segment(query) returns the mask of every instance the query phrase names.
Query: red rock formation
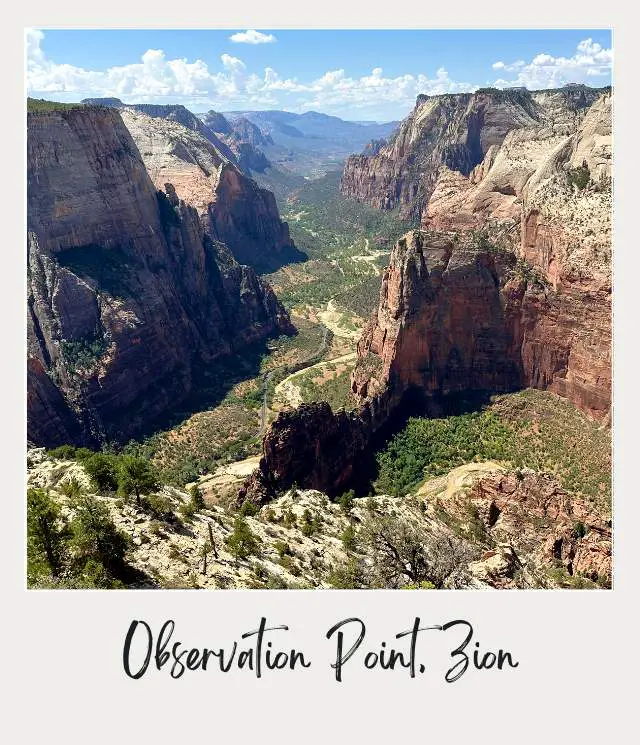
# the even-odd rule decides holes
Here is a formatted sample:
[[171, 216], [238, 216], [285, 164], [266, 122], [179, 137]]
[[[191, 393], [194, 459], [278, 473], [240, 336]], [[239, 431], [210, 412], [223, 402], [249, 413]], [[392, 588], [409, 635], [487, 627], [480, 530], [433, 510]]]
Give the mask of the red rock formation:
[[33, 443], [45, 445], [128, 437], [190, 392], [193, 364], [232, 353], [248, 343], [291, 329], [288, 316], [269, 287], [248, 267], [237, 264], [228, 248], [211, 237], [196, 210], [179, 199], [170, 183], [158, 193], [118, 110], [103, 108], [83, 108], [28, 115], [28, 231], [29, 297], [28, 436]]
[[305, 404], [290, 412], [281, 412], [263, 439], [263, 453], [258, 469], [239, 492], [238, 502], [248, 500], [263, 504], [294, 484], [316, 489], [332, 496], [344, 489], [351, 479], [357, 456], [366, 443], [366, 432], [363, 421], [355, 415], [341, 411], [334, 415], [329, 405], [324, 402], [315, 404]]
[[[543, 568], [563, 567], [569, 575], [581, 575], [609, 586], [612, 579], [612, 542], [611, 523], [598, 511], [581, 499], [566, 493], [549, 475], [530, 473], [519, 474], [505, 473], [486, 476], [476, 484], [458, 507], [458, 513], [463, 514], [469, 500], [476, 508], [492, 541], [513, 547], [519, 556], [529, 555], [528, 561], [534, 571]], [[455, 507], [445, 501], [443, 507], [455, 513]], [[531, 546], [538, 547], [532, 552]]]
[[379, 309], [358, 344], [358, 361], [353, 374], [352, 390], [364, 403], [370, 399], [383, 398], [387, 407], [399, 402], [407, 391], [414, 390], [437, 396], [473, 391], [503, 391], [525, 386], [553, 390], [596, 418], [603, 418], [609, 410], [611, 393], [608, 288], [574, 283], [556, 290], [508, 253], [487, 250], [437, 234], [412, 232], [398, 242], [383, 276]]

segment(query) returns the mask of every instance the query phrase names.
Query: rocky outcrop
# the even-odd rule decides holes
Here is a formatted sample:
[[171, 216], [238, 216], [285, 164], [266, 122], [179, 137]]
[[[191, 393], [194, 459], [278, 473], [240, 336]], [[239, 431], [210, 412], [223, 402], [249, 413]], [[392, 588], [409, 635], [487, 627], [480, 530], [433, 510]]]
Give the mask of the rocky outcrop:
[[275, 199], [271, 192], [261, 188], [221, 154], [220, 150], [199, 132], [173, 120], [162, 117], [152, 117], [129, 108], [122, 111], [122, 117], [138, 148], [148, 172], [157, 188], [162, 190], [167, 182], [173, 185], [179, 198], [196, 209], [212, 237], [228, 245], [236, 259], [261, 271], [268, 271], [299, 255], [291, 240], [287, 224], [281, 221]]
[[341, 410], [334, 415], [328, 403], [302, 404], [297, 410], [281, 412], [263, 439], [262, 455], [258, 468], [240, 491], [238, 498], [239, 503], [248, 500], [261, 505], [272, 499], [279, 493], [295, 484], [303, 485], [333, 495], [343, 490], [352, 478], [357, 456], [366, 443], [367, 433], [362, 421], [358, 416]]
[[197, 184], [190, 193], [187, 179], [180, 181], [180, 171], [163, 171], [179, 184], [176, 188], [168, 179], [158, 191], [149, 173], [149, 151], [146, 163], [117, 109], [88, 107], [28, 115], [28, 303], [29, 307], [28, 370], [28, 438], [35, 443], [51, 445], [67, 442], [94, 442], [128, 438], [186, 396], [191, 387], [194, 366], [232, 353], [245, 345], [291, 328], [288, 316], [269, 287], [249, 267], [238, 265], [227, 247], [214, 236], [202, 214], [177, 192], [196, 202], [201, 185]]
[[341, 184], [342, 194], [381, 209], [399, 209], [401, 216], [419, 219], [435, 188], [442, 167], [466, 177], [488, 156], [490, 150], [501, 145], [510, 131], [544, 124], [569, 126], [569, 122], [576, 122], [582, 112], [597, 98], [601, 90], [583, 88], [546, 92], [531, 92], [521, 89], [482, 89], [472, 94], [448, 94], [433, 96], [419, 95], [413, 113], [403, 121], [396, 134], [387, 144], [371, 155], [352, 156], [346, 163]]
[[[434, 191], [421, 217], [425, 233], [412, 233], [397, 244], [383, 278], [379, 311], [359, 345], [360, 361], [354, 372], [353, 390], [365, 400], [389, 388], [386, 395], [396, 399], [411, 387], [439, 394], [470, 389], [504, 390], [514, 386], [529, 386], [555, 391], [598, 420], [607, 416], [611, 400], [611, 94], [602, 94], [586, 112], [579, 110], [585, 91], [578, 89], [565, 95], [576, 97], [575, 110], [561, 108], [553, 91], [545, 100], [557, 118], [536, 128], [528, 127], [511, 131], [500, 147], [491, 146], [483, 160], [468, 176], [448, 168], [441, 169]], [[371, 373], [371, 355], [378, 358]]]

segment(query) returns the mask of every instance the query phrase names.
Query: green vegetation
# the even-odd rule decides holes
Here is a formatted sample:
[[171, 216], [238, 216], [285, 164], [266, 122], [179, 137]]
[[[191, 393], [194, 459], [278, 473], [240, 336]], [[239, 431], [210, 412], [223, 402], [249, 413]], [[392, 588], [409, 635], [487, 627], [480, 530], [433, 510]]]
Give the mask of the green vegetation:
[[441, 419], [411, 418], [403, 429], [377, 454], [378, 472], [375, 488], [378, 493], [405, 494], [427, 478], [445, 474], [454, 467], [473, 461], [492, 459], [506, 462], [515, 468], [527, 467], [554, 474], [565, 489], [605, 506], [611, 503], [611, 451], [610, 432], [602, 430], [568, 402], [550, 393], [529, 389], [521, 392], [495, 397], [484, 411]]
[[411, 418], [404, 429], [394, 437], [377, 457], [379, 473], [375, 486], [377, 492], [403, 496], [426, 478], [445, 474], [453, 468], [474, 460], [505, 459], [508, 455], [511, 442], [516, 433], [489, 411], [439, 419]]
[[304, 373], [296, 377], [293, 381], [300, 391], [302, 402], [307, 403], [325, 401], [329, 404], [334, 412], [342, 408], [348, 410], [355, 408], [356, 402], [351, 393], [351, 365], [346, 365], [344, 369], [336, 374], [331, 374], [333, 371], [331, 365], [327, 366]]
[[106, 341], [99, 333], [92, 337], [79, 340], [62, 341], [61, 349], [67, 368], [71, 368], [77, 370], [90, 370], [105, 352], [108, 346]]
[[154, 468], [149, 461], [143, 458], [127, 455], [123, 455], [119, 457], [118, 466], [118, 493], [125, 497], [135, 494], [136, 502], [140, 503], [141, 494], [147, 494], [156, 490], [160, 487], [160, 483]]
[[257, 555], [259, 551], [260, 540], [251, 530], [246, 520], [242, 517], [237, 517], [234, 524], [234, 530], [225, 540], [226, 545], [236, 560], [245, 560], [253, 555]]
[[41, 113], [55, 111], [61, 111], [85, 108], [85, 105], [78, 103], [67, 103], [50, 101], [43, 99], [36, 99], [28, 97], [27, 100], [27, 113]]
[[590, 180], [590, 172], [586, 160], [584, 160], [581, 166], [568, 170], [567, 174], [567, 178], [570, 185], [575, 186], [579, 190], [585, 189]]
[[29, 587], [93, 587], [110, 588], [123, 586], [122, 580], [127, 576], [126, 555], [129, 545], [126, 535], [117, 529], [111, 520], [107, 506], [95, 498], [85, 495], [79, 495], [70, 502], [75, 513], [71, 522], [62, 516], [61, 510], [43, 489], [29, 489], [27, 493], [27, 579]]

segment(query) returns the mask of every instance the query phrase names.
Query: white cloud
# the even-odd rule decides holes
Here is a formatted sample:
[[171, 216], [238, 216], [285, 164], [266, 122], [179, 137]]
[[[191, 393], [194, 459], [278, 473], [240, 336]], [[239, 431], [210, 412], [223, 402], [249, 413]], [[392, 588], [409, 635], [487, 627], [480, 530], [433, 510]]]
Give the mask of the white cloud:
[[452, 81], [445, 69], [439, 68], [432, 79], [424, 74], [386, 77], [382, 68], [376, 66], [370, 74], [351, 78], [343, 68], [329, 70], [319, 77], [308, 81], [283, 77], [271, 67], [266, 67], [262, 75], [248, 71], [243, 59], [224, 53], [220, 56], [221, 69], [213, 72], [203, 60], [168, 59], [162, 50], [148, 49], [139, 62], [98, 71], [53, 62], [47, 58], [42, 46], [45, 37], [41, 31], [32, 30], [27, 33], [27, 86], [30, 92], [44, 94], [64, 100], [77, 100], [84, 97], [117, 96], [126, 102], [171, 100], [193, 106], [223, 109], [266, 106], [302, 111], [315, 108], [340, 113], [347, 111], [354, 115], [373, 116], [386, 107], [389, 117], [402, 117], [413, 105], [419, 93], [431, 94], [472, 90], [478, 86]]
[[[507, 64], [501, 61], [493, 64], [493, 68], [497, 70], [517, 73], [517, 77], [511, 80], [502, 78], [493, 82], [496, 87], [524, 86], [530, 89], [540, 89], [560, 87], [568, 83], [588, 83], [590, 78], [607, 76], [611, 72], [613, 59], [612, 49], [606, 49], [589, 38], [582, 41], [577, 45], [575, 54], [571, 57], [558, 57], [545, 53], [539, 53], [528, 63], [522, 60]], [[599, 81], [593, 81], [596, 85]]]
[[271, 34], [267, 34], [254, 30], [249, 30], [233, 34], [229, 38], [232, 42], [239, 43], [243, 43], [255, 45], [256, 44], [271, 43], [276, 42], [276, 37]]
[[[442, 66], [431, 76], [422, 73], [386, 76], [382, 67], [375, 67], [367, 74], [352, 78], [344, 68], [330, 69], [315, 79], [301, 80], [296, 77], [285, 78], [271, 67], [265, 67], [262, 73], [250, 70], [241, 58], [223, 53], [216, 70], [201, 60], [190, 61], [185, 58], [168, 59], [161, 49], [148, 49], [137, 62], [100, 70], [90, 70], [49, 60], [43, 47], [45, 36], [40, 30], [29, 30], [26, 36], [27, 58], [27, 87], [31, 94], [66, 101], [87, 97], [116, 96], [127, 102], [181, 103], [198, 111], [208, 108], [223, 110], [250, 108], [282, 108], [298, 112], [315, 109], [353, 118], [402, 118], [413, 106], [418, 94], [456, 93], [477, 90], [477, 85], [453, 80]], [[581, 42], [572, 58], [555, 57], [544, 53], [536, 55], [529, 64], [520, 59], [508, 64], [503, 61], [494, 63], [493, 67], [502, 77], [492, 84], [498, 87], [523, 86], [534, 88], [554, 87], [569, 82], [590, 81], [598, 85], [611, 69], [611, 51], [588, 39]]]

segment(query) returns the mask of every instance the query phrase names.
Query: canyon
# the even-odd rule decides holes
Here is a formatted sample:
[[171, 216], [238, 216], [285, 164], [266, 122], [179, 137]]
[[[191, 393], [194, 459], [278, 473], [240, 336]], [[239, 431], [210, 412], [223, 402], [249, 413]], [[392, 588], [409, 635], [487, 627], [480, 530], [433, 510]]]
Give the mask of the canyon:
[[[452, 396], [495, 393], [529, 387], [555, 392], [606, 426], [611, 420], [611, 91], [578, 87], [553, 92], [482, 91], [472, 94], [418, 98], [414, 112], [401, 125], [395, 138], [372, 154], [348, 159], [341, 182], [342, 193], [382, 209], [398, 208], [406, 214], [420, 216], [420, 227], [397, 241], [381, 280], [379, 305], [358, 342], [358, 358], [352, 377], [352, 391], [359, 404], [359, 413], [322, 426], [322, 435], [304, 446], [316, 452], [318, 461], [298, 484], [330, 493], [343, 488], [351, 476], [342, 453], [363, 452], [372, 438], [408, 399], [426, 405], [433, 416], [444, 413], [443, 402]], [[240, 495], [261, 502], [266, 488], [289, 487], [288, 473], [299, 473], [293, 445], [310, 426], [308, 409], [277, 422], [265, 438], [259, 470]], [[341, 441], [324, 442], [325, 433], [336, 431]], [[316, 417], [323, 420], [327, 413], [318, 407]]]

